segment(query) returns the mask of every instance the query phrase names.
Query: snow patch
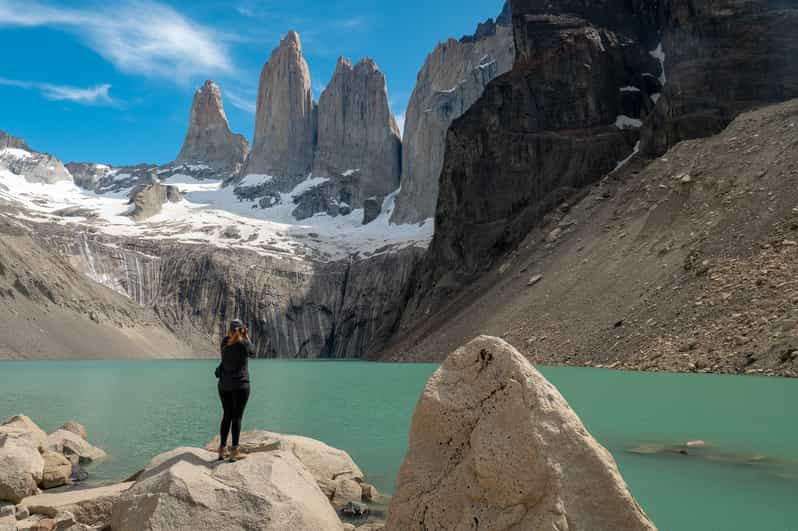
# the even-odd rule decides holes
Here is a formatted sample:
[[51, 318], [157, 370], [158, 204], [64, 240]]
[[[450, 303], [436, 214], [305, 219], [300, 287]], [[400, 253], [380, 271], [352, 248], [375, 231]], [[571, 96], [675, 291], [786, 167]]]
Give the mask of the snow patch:
[[665, 69], [665, 65], [666, 55], [664, 51], [662, 46], [662, 42], [660, 42], [657, 47], [649, 52], [651, 56], [659, 61], [661, 66], [661, 72], [659, 78], [660, 83], [664, 86], [667, 81]]
[[341, 174], [345, 177], [349, 177], [355, 173], [362, 171], [359, 169], [349, 169], [345, 171]]
[[641, 120], [629, 117], [625, 115], [618, 115], [614, 125], [619, 129], [634, 129], [639, 128], [643, 125]]
[[271, 175], [263, 174], [247, 174], [235, 187], [257, 187], [272, 181], [275, 178]]
[[655, 94], [651, 94], [650, 97], [651, 101], [655, 104], [657, 103], [661, 96], [661, 94], [659, 93], [653, 93]]
[[639, 153], [640, 149], [640, 141], [637, 141], [634, 147], [632, 152], [629, 156], [622, 160], [617, 163], [615, 168], [609, 173], [612, 174], [616, 172], [622, 168], [631, 161], [632, 158]]
[[642, 91], [638, 88], [634, 86], [626, 86], [619, 88], [620, 92], [640, 92]]
[[33, 155], [28, 151], [23, 149], [8, 147], [0, 150], [0, 156], [13, 158], [20, 159], [30, 159]]

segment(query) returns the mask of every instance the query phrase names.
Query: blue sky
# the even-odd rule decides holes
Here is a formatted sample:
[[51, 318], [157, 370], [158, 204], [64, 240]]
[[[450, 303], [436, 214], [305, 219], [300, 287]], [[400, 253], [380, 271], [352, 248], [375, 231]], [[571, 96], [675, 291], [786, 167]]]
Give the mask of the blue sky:
[[0, 129], [25, 138], [34, 149], [51, 152], [63, 160], [105, 162], [117, 165], [150, 162], [162, 163], [172, 160], [182, 146], [193, 92], [206, 79], [215, 79], [220, 86], [231, 127], [251, 140], [259, 70], [286, 31], [294, 28], [301, 36], [316, 98], [329, 80], [340, 54], [356, 60], [365, 55], [373, 57], [387, 77], [390, 102], [396, 115], [403, 114], [423, 60], [439, 41], [473, 32], [478, 22], [499, 14], [504, 0], [295, 0], [289, 1], [253, 0], [120, 0], [110, 1], [0, 0], [0, 47], [4, 50], [0, 71]]

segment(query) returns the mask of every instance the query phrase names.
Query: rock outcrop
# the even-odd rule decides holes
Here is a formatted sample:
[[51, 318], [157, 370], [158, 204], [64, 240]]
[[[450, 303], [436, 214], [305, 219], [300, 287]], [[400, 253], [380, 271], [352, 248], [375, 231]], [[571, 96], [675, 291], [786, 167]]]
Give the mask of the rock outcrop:
[[171, 453], [169, 459], [152, 468], [156, 473], [142, 477], [113, 503], [111, 528], [121, 531], [153, 531], [173, 529], [270, 529], [287, 531], [314, 530], [341, 530], [342, 524], [307, 468], [289, 451], [279, 450], [254, 454], [238, 462], [218, 462], [214, 453], [196, 449], [184, 449], [185, 460], [179, 451]]
[[392, 531], [489, 529], [495, 531], [515, 529], [604, 529], [636, 531], [656, 529], [629, 491], [611, 455], [589, 433], [560, 393], [517, 351], [500, 339], [482, 336], [451, 354], [428, 382], [417, 405], [410, 429], [410, 444], [390, 506], [386, 529]]
[[281, 41], [264, 66], [260, 76], [253, 144], [242, 174], [265, 174], [285, 179], [284, 191], [289, 191], [298, 180], [307, 176], [312, 167], [316, 127], [316, 106], [312, 95], [309, 69], [303, 55], [299, 35], [292, 30]]
[[72, 490], [60, 492], [45, 493], [25, 498], [18, 507], [25, 507], [30, 514], [53, 518], [60, 514], [70, 513], [78, 523], [85, 525], [106, 528], [110, 527], [113, 502], [124, 492], [132, 486], [133, 482], [126, 482], [102, 487]]
[[182, 198], [178, 188], [174, 186], [162, 184], [155, 179], [153, 183], [136, 186], [130, 193], [130, 203], [132, 206], [129, 216], [136, 221], [143, 221], [160, 213], [164, 204], [168, 202], [173, 203], [181, 202]]
[[357, 195], [350, 204], [356, 208], [360, 207], [364, 199], [373, 196], [383, 197], [398, 188], [401, 169], [401, 136], [389, 106], [385, 77], [371, 58], [363, 58], [353, 67], [350, 61], [344, 58], [339, 58], [333, 77], [320, 96], [318, 107], [318, 133], [313, 165], [313, 176], [334, 178], [348, 172], [358, 172], [358, 185], [353, 189]]
[[32, 437], [26, 432], [14, 429], [5, 429], [0, 432], [0, 502], [5, 502], [19, 503], [23, 498], [38, 493], [38, 484], [42, 481], [44, 466], [44, 462]]
[[0, 131], [0, 170], [7, 170], [17, 175], [23, 176], [25, 180], [32, 183], [53, 184], [63, 181], [71, 181], [72, 177], [61, 161], [52, 155], [32, 150], [23, 139], [17, 138]]
[[0, 131], [0, 150], [7, 148], [21, 149], [28, 151], [32, 151], [24, 139], [17, 137], [11, 135], [1, 130]]
[[452, 39], [440, 44], [427, 58], [418, 76], [417, 83], [407, 107], [403, 144], [401, 190], [391, 219], [395, 223], [417, 223], [434, 216], [438, 192], [438, 183], [444, 159], [446, 133], [451, 123], [473, 105], [479, 98], [490, 81], [511, 69], [514, 57], [514, 46], [508, 3], [495, 22], [491, 19], [479, 26], [475, 34], [458, 40]]
[[205, 164], [218, 171], [233, 175], [239, 172], [249, 152], [249, 144], [244, 136], [232, 133], [223, 108], [221, 90], [212, 80], [207, 80], [195, 93], [191, 108], [189, 126], [183, 146], [177, 158], [176, 163]]

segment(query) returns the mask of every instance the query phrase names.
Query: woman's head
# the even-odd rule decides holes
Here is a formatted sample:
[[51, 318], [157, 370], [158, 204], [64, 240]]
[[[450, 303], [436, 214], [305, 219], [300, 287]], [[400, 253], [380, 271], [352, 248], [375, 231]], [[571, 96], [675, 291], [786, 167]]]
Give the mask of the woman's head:
[[246, 335], [246, 328], [241, 320], [237, 319], [231, 321], [228, 332], [229, 342], [234, 343], [241, 341]]

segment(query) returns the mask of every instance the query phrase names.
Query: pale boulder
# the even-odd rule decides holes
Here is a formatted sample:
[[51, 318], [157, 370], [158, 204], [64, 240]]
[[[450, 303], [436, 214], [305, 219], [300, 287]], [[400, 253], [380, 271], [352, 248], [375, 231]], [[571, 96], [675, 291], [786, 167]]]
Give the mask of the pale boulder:
[[47, 436], [46, 432], [42, 429], [26, 415], [16, 415], [9, 418], [0, 425], [0, 434], [5, 433], [18, 432], [20, 431], [29, 434], [31, 440], [35, 442], [36, 446], [42, 446]]
[[60, 514], [68, 512], [74, 516], [75, 520], [83, 524], [105, 528], [110, 526], [112, 505], [114, 500], [134, 484], [129, 482], [94, 488], [52, 493], [44, 493], [24, 499], [19, 506], [33, 514], [53, 518]]
[[72, 472], [72, 463], [62, 454], [46, 450], [41, 453], [44, 464], [42, 478], [40, 485], [42, 489], [49, 489], [65, 485], [69, 483]]
[[27, 432], [7, 432], [0, 434], [0, 502], [4, 501], [17, 503], [27, 496], [38, 493], [38, 485], [42, 479], [44, 463], [37, 447], [31, 441]]
[[[362, 471], [347, 452], [330, 446], [320, 441], [307, 437], [292, 435], [286, 435], [273, 432], [259, 430], [242, 433], [240, 440], [240, 447], [243, 453], [253, 453], [273, 450], [278, 448], [292, 452], [304, 466], [308, 468], [318, 482], [330, 480], [334, 481], [340, 478], [347, 478], [360, 481], [365, 477]], [[219, 443], [218, 435], [206, 445], [206, 450], [213, 451], [218, 449]]]
[[116, 500], [113, 506], [111, 527], [117, 531], [152, 531], [182, 529], [222, 530], [267, 529], [277, 531], [309, 531], [342, 530], [342, 524], [308, 470], [288, 450], [253, 454], [240, 461], [204, 463], [174, 460], [174, 455], [162, 460], [160, 467], [165, 463], [173, 463], [167, 468], [161, 468], [159, 472], [139, 481]]
[[106, 453], [102, 450], [94, 446], [78, 435], [70, 431], [60, 429], [47, 436], [44, 445], [45, 449], [62, 454], [74, 465], [81, 464], [86, 464], [106, 458]]
[[86, 428], [82, 424], [72, 421], [71, 421], [64, 424], [60, 429], [71, 432], [77, 435], [83, 439], [88, 441], [88, 436]]
[[452, 353], [429, 380], [415, 410], [410, 430], [410, 446], [398, 479], [396, 492], [391, 502], [386, 530], [409, 531], [425, 529], [472, 530], [477, 522], [479, 529], [503, 530], [518, 529], [601, 530], [626, 531], [656, 529], [629, 491], [611, 455], [588, 432], [560, 393], [514, 348], [500, 339], [482, 336]]

